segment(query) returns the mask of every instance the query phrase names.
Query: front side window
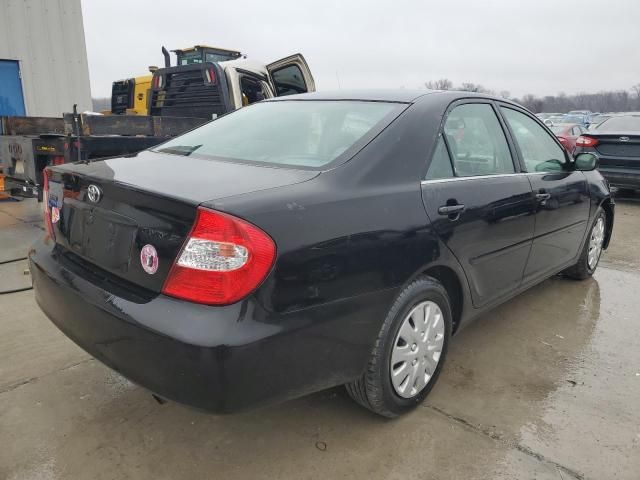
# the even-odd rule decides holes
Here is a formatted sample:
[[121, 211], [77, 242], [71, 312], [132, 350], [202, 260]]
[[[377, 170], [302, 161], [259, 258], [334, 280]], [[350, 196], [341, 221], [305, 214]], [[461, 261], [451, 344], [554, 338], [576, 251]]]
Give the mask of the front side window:
[[511, 129], [520, 149], [525, 165], [527, 172], [534, 172], [561, 171], [566, 161], [564, 151], [545, 130], [545, 129], [534, 120], [528, 116], [518, 111], [504, 107], [500, 107]]
[[360, 101], [266, 101], [242, 108], [156, 147], [153, 151], [187, 156], [191, 155], [206, 158], [219, 158], [244, 162], [296, 166], [307, 168], [321, 168], [349, 151], [357, 151], [358, 146], [371, 139], [407, 106], [403, 104]]
[[455, 107], [449, 114], [444, 126], [444, 131], [457, 176], [472, 176], [511, 173], [515, 171], [509, 147], [500, 123], [491, 105], [478, 103], [476, 104], [465, 104]]

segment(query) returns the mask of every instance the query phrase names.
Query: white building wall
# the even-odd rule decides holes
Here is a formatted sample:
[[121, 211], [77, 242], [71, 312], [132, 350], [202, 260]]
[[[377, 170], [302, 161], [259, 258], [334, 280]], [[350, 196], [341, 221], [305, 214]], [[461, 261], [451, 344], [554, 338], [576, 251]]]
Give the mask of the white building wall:
[[72, 111], [73, 104], [78, 104], [79, 111], [91, 110], [90, 83], [81, 6], [80, 0], [0, 0], [0, 60], [18, 60], [20, 65], [26, 112], [28, 116], [59, 116], [63, 113]]

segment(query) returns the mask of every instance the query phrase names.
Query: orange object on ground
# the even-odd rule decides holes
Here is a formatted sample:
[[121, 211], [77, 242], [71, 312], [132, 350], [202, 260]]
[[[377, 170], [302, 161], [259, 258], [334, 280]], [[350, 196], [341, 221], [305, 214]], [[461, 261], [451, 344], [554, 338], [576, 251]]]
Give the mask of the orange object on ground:
[[4, 175], [2, 174], [0, 174], [0, 199], [8, 198], [10, 196], [4, 192], [5, 188]]

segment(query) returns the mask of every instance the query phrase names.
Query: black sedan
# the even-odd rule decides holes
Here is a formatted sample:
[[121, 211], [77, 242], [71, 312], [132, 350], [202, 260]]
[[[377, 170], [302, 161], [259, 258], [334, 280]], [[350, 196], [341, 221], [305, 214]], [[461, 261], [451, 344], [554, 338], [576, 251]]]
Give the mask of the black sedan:
[[599, 169], [603, 176], [608, 180], [610, 184], [619, 188], [631, 190], [640, 188], [640, 115], [622, 115], [609, 118], [577, 139], [575, 154], [584, 153], [590, 153], [598, 157]]
[[36, 299], [44, 312], [71, 339], [107, 365], [160, 396], [214, 412], [234, 412], [343, 384], [358, 403], [389, 418], [410, 410], [426, 397], [441, 371], [452, 335], [477, 316], [554, 274], [580, 279], [590, 277], [610, 239], [615, 205], [590, 153], [572, 159], [551, 132], [531, 113], [503, 99], [459, 92], [396, 92], [312, 94], [261, 102], [237, 111], [161, 145], [130, 157], [52, 167], [46, 171], [45, 219], [48, 233], [29, 253]]
[[640, 115], [622, 115], [610, 118], [577, 139], [575, 154], [584, 153], [589, 153], [597, 157], [600, 171], [611, 185], [624, 189], [640, 189]]

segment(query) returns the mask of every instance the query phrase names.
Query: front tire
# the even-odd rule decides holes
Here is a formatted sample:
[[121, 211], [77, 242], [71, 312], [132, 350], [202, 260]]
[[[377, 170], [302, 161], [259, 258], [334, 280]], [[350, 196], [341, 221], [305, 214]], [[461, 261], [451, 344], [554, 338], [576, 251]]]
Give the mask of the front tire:
[[450, 301], [447, 292], [440, 282], [431, 277], [423, 276], [415, 280], [402, 291], [388, 312], [377, 339], [365, 372], [359, 379], [346, 385], [347, 392], [357, 402], [377, 414], [392, 418], [411, 410], [421, 403], [434, 386], [444, 363], [452, 330], [452, 318]]
[[577, 263], [563, 272], [567, 277], [579, 280], [583, 280], [588, 278], [593, 275], [598, 265], [603, 249], [604, 240], [606, 233], [607, 219], [605, 211], [599, 207], [579, 259]]

